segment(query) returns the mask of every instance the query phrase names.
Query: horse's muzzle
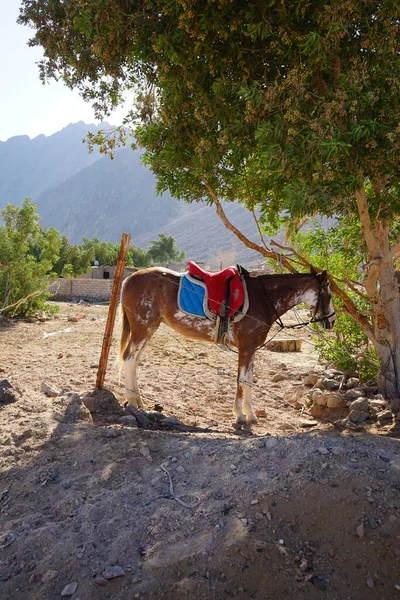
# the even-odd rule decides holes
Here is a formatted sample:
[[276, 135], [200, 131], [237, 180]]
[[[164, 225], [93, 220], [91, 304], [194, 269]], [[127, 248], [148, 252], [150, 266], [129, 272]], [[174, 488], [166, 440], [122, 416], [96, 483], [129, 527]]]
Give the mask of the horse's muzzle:
[[325, 329], [329, 330], [333, 329], [335, 321], [335, 314], [334, 314], [327, 317], [322, 320], [322, 325], [324, 328]]

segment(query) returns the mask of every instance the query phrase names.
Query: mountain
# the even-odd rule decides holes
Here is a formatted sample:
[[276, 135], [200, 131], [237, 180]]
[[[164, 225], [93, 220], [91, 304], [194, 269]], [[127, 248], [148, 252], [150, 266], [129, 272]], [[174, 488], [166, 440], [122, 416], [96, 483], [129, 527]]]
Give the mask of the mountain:
[[58, 229], [74, 243], [79, 243], [82, 237], [97, 237], [102, 240], [119, 241], [123, 232], [129, 233], [133, 236], [149, 231], [160, 231], [162, 226], [186, 212], [193, 210], [190, 206], [173, 198], [167, 193], [160, 197], [156, 196], [154, 175], [141, 163], [139, 152], [128, 149], [120, 149], [112, 160], [106, 156], [92, 165], [83, 169], [63, 183], [44, 192], [37, 200], [38, 211], [41, 216], [41, 225], [46, 228], [53, 226]]
[[[214, 266], [233, 264], [239, 262], [246, 266], [254, 265], [262, 261], [259, 254], [246, 248], [233, 234], [225, 228], [213, 208], [203, 203], [188, 204], [177, 200], [166, 193], [161, 197], [156, 195], [156, 183], [154, 175], [140, 162], [140, 152], [126, 148], [118, 149], [113, 160], [100, 154], [97, 150], [90, 154], [82, 141], [88, 131], [94, 132], [105, 125], [95, 126], [79, 122], [68, 126], [51, 136], [41, 135], [31, 140], [28, 136], [18, 136], [0, 143], [0, 210], [8, 203], [20, 205], [25, 197], [31, 197], [37, 206], [43, 228], [55, 227], [68, 237], [72, 243], [80, 243], [82, 237], [97, 237], [102, 240], [118, 242], [123, 232], [131, 234], [131, 243], [147, 250], [150, 241], [156, 239], [161, 232], [174, 237], [179, 248], [185, 251], [189, 259], [205, 262]], [[229, 204], [224, 206], [229, 219], [248, 237], [258, 243], [259, 237], [252, 215], [238, 204]]]
[[99, 128], [94, 125], [88, 125], [82, 122], [69, 125], [60, 131], [48, 137], [40, 135], [31, 140], [28, 136], [16, 136], [9, 139], [5, 142], [0, 142], [0, 209], [8, 203], [20, 205], [25, 197], [30, 197], [35, 201], [46, 190], [53, 187], [75, 175], [82, 169], [95, 163], [101, 156], [97, 150], [90, 154], [82, 140], [86, 135], [88, 131], [94, 132]]

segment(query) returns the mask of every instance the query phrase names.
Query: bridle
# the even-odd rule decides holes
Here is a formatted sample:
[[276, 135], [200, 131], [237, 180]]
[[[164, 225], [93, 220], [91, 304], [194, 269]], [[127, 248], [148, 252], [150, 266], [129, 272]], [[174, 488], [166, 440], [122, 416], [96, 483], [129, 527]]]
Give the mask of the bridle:
[[322, 301], [323, 289], [329, 287], [329, 281], [321, 282], [320, 279], [319, 274], [316, 274], [317, 279], [319, 284], [318, 295], [318, 300], [315, 309], [314, 314], [309, 320], [290, 325], [286, 325], [283, 323], [281, 318], [278, 314], [276, 308], [269, 295], [264, 285], [262, 285], [264, 292], [266, 298], [274, 312], [276, 316], [275, 321], [280, 328], [280, 330], [285, 329], [296, 329], [315, 323], [323, 322], [328, 320], [336, 314], [334, 310], [328, 314], [320, 316], [317, 316], [319, 312], [320, 305], [322, 305]]

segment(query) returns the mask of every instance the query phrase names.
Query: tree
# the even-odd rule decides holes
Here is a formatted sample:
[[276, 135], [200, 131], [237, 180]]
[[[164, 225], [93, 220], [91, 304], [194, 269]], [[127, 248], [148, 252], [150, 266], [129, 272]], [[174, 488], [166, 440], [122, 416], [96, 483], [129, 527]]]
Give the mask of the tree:
[[96, 237], [92, 238], [94, 239], [83, 238], [81, 248], [86, 251], [91, 253], [92, 261], [97, 260], [100, 266], [105, 266], [103, 265], [111, 266], [116, 265], [117, 261], [119, 248], [118, 244], [114, 244], [108, 241], [106, 242], [101, 241]]
[[167, 236], [161, 232], [158, 236], [159, 239], [150, 241], [150, 247], [147, 253], [147, 257], [155, 264], [162, 265], [173, 262], [181, 262], [185, 256], [185, 252], [181, 251], [177, 248], [175, 239], [171, 236]]
[[12, 317], [16, 315], [31, 315], [40, 310], [49, 311], [53, 310], [45, 303], [50, 294], [47, 290], [52, 274], [53, 264], [57, 261], [61, 243], [61, 237], [58, 231], [52, 228], [45, 231], [38, 225], [39, 218], [35, 206], [30, 199], [26, 197], [21, 208], [8, 204], [1, 212], [4, 223], [0, 228], [0, 301], [1, 315]]
[[94, 258], [94, 253], [93, 249], [71, 244], [67, 238], [64, 235], [62, 238], [59, 258], [57, 262], [54, 266], [54, 271], [59, 277], [70, 278], [81, 275], [89, 271]]
[[151, 261], [146, 251], [138, 247], [132, 245], [128, 248], [126, 264], [129, 266], [144, 267], [150, 267]]
[[[368, 300], [369, 312], [360, 311], [347, 292], [352, 283], [331, 281], [334, 291], [343, 301], [343, 310], [358, 322], [376, 350], [380, 363], [379, 386], [391, 396], [400, 396], [400, 304], [394, 262], [400, 249], [400, 239], [392, 235], [400, 216], [399, 169], [400, 126], [399, 21], [397, 3], [360, 0], [310, 2], [222, 0], [217, 3], [210, 0], [194, 3], [160, 0], [123, 4], [118, 0], [87, 0], [83, 3], [66, 3], [59, 0], [24, 0], [20, 21], [37, 29], [32, 43], [44, 46], [45, 58], [41, 65], [41, 77], [62, 77], [68, 86], [80, 89], [84, 97], [92, 101], [100, 116], [117, 104], [126, 89], [137, 90], [136, 103], [127, 122], [139, 123], [135, 133], [146, 150], [145, 158], [159, 178], [159, 190], [168, 188], [173, 195], [191, 201], [206, 197], [215, 206], [220, 217], [246, 244], [267, 256], [275, 256], [273, 251], [247, 239], [226, 220], [220, 200], [242, 201], [251, 211], [258, 205], [262, 212], [262, 220], [271, 230], [280, 225], [282, 213], [291, 224], [316, 213], [358, 219], [359, 235], [364, 241], [367, 256], [360, 284]], [[293, 269], [296, 262], [308, 267], [309, 261], [294, 251], [275, 247], [287, 267]], [[99, 136], [93, 140], [112, 150], [117, 140]]]

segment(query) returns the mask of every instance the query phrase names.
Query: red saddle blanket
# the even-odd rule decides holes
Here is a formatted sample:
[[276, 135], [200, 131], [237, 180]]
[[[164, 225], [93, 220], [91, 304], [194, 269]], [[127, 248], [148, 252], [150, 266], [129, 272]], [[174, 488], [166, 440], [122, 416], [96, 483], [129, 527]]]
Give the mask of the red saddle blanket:
[[245, 294], [243, 283], [240, 275], [238, 271], [235, 267], [228, 267], [221, 271], [216, 273], [211, 273], [204, 270], [192, 261], [188, 261], [188, 271], [190, 275], [199, 278], [206, 284], [208, 296], [208, 303], [211, 311], [220, 316], [225, 316], [225, 303], [228, 302], [229, 309], [227, 314], [230, 318], [240, 309], [244, 302]]

